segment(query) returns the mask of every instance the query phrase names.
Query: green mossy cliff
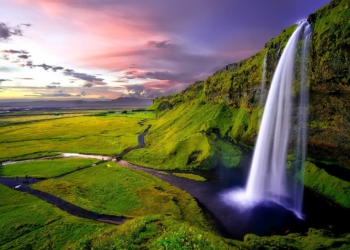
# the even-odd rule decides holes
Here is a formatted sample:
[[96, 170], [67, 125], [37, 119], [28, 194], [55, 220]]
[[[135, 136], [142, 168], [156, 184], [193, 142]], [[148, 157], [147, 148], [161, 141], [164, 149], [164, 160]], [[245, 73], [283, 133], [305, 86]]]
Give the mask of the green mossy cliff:
[[314, 28], [311, 44], [310, 57], [310, 95], [309, 118], [309, 156], [328, 161], [337, 161], [350, 167], [350, 156], [348, 153], [350, 149], [350, 2], [346, 0], [334, 0], [330, 4], [325, 6], [310, 16], [309, 20]]
[[[294, 25], [282, 31], [278, 37], [272, 39], [266, 43], [264, 49], [252, 56], [239, 62], [228, 65], [203, 81], [196, 82], [180, 93], [155, 99], [153, 105], [149, 108], [157, 110], [159, 118], [155, 123], [146, 139], [147, 148], [134, 151], [127, 155], [128, 160], [151, 167], [173, 169], [206, 169], [214, 167], [219, 162], [228, 167], [235, 167], [239, 165], [242, 148], [228, 145], [227, 142], [235, 142], [253, 148], [258, 131], [260, 117], [263, 111], [258, 105], [264, 57], [268, 53], [266, 64], [266, 84], [268, 89], [278, 61], [296, 25]], [[333, 0], [330, 4], [326, 5], [308, 17], [309, 22], [313, 28], [309, 58], [309, 82], [310, 92], [308, 134], [308, 156], [313, 163], [321, 162], [334, 162], [333, 167], [350, 167], [350, 95], [350, 4], [348, 0]], [[308, 187], [322, 193], [322, 190], [315, 188], [311, 183]], [[229, 157], [233, 151], [235, 159], [230, 161]], [[296, 75], [301, 73], [296, 71]]]
[[[310, 94], [309, 117], [309, 155], [314, 158], [330, 161], [338, 161], [343, 164], [350, 166], [350, 155], [346, 154], [350, 148], [350, 8], [350, 2], [345, 0], [333, 0], [332, 2], [309, 16], [308, 20], [313, 27], [313, 31], [310, 48], [309, 77]], [[199, 101], [205, 104], [213, 102], [227, 106], [232, 113], [246, 109], [247, 119], [255, 119], [254, 124], [259, 121], [253, 116], [258, 108], [259, 94], [264, 56], [268, 51], [266, 74], [267, 89], [272, 79], [277, 62], [289, 38], [295, 29], [296, 24], [282, 31], [280, 35], [266, 43], [265, 48], [251, 57], [240, 62], [228, 65], [203, 81], [195, 83], [182, 92], [174, 95], [155, 99], [153, 107], [160, 111], [175, 109], [183, 104], [192, 105]], [[225, 131], [220, 130], [233, 139], [242, 141], [252, 145], [257, 134], [257, 124], [249, 126], [250, 121], [242, 122], [241, 127]], [[234, 121], [226, 126], [234, 127]]]

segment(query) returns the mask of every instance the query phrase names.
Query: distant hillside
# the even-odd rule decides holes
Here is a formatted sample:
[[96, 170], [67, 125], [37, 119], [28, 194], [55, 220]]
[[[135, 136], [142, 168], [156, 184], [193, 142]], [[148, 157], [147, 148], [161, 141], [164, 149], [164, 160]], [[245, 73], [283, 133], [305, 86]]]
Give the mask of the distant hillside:
[[145, 107], [150, 106], [154, 101], [150, 99], [142, 99], [127, 97], [121, 97], [116, 99], [108, 101], [95, 101], [73, 100], [58, 101], [56, 100], [42, 100], [31, 101], [7, 102], [0, 103], [0, 108], [4, 109], [5, 108], [111, 108], [119, 106], [126, 106]]

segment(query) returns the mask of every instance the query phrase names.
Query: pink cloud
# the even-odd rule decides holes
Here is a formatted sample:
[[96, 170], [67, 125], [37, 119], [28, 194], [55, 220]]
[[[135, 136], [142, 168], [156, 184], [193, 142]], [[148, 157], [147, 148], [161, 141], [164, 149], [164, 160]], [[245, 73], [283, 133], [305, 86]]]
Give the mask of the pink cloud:
[[157, 89], [163, 91], [169, 89], [169, 88], [178, 84], [178, 82], [175, 82], [167, 80], [162, 80], [164, 81], [156, 81], [144, 83], [142, 85], [150, 89]]

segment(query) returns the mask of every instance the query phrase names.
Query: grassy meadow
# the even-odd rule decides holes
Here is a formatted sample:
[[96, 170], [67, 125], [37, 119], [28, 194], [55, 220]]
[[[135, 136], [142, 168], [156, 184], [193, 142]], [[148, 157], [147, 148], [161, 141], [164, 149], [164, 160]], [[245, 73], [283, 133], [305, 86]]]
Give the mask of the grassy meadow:
[[55, 179], [51, 179], [32, 185], [32, 188], [40, 190], [54, 195], [83, 208], [100, 213], [129, 217], [135, 217], [159, 214], [166, 214], [172, 218], [189, 222], [202, 227], [206, 227], [205, 218], [193, 197], [180, 189], [172, 186], [147, 173], [142, 172], [129, 169], [113, 162], [107, 162], [102, 164], [70, 174], [61, 178]]
[[[73, 173], [57, 179], [53, 178], [31, 185], [31, 187], [54, 195], [83, 208], [99, 213], [123, 216], [130, 218], [126, 223], [116, 226], [72, 216], [29, 194], [21, 193], [1, 185], [0, 190], [2, 197], [0, 201], [0, 249], [245, 249], [274, 249], [282, 245], [291, 249], [349, 249], [350, 235], [335, 236], [327, 231], [310, 229], [307, 234], [291, 234], [284, 236], [260, 237], [249, 234], [241, 241], [223, 238], [214, 230], [212, 218], [200, 208], [196, 200], [189, 194], [149, 174], [124, 167], [114, 162], [105, 162]], [[254, 123], [247, 119], [248, 111], [227, 112], [225, 105], [212, 103], [207, 105], [196, 102], [189, 107], [182, 105], [168, 112], [159, 112], [160, 119], [153, 113], [117, 114], [99, 112], [86, 116], [66, 117], [58, 119], [40, 119], [36, 120], [20, 118], [14, 119], [12, 124], [0, 127], [0, 139], [1, 161], [11, 159], [22, 159], [50, 155], [56, 155], [62, 152], [109, 155], [119, 153], [128, 147], [137, 145], [137, 137], [150, 123], [152, 127], [146, 137], [146, 148], [133, 150], [124, 156], [127, 160], [145, 166], [163, 169], [187, 169], [196, 168], [209, 169], [220, 161], [225, 167], [237, 167], [243, 154], [240, 147], [228, 142], [223, 135], [236, 133], [243, 135], [247, 130], [241, 130], [242, 127], [254, 129]], [[2, 177], [29, 176], [49, 178], [97, 163], [96, 159], [62, 158], [36, 160], [2, 166], [0, 172]], [[198, 181], [206, 181], [203, 177], [189, 173], [172, 173], [173, 175]], [[306, 175], [306, 183], [322, 187], [313, 183]], [[328, 178], [324, 172], [319, 172], [320, 178]], [[233, 122], [233, 127], [228, 127], [224, 124]], [[312, 171], [317, 171], [311, 166], [306, 166]]]
[[185, 222], [175, 217], [171, 214], [164, 214], [141, 216], [129, 221], [122, 225], [118, 226], [76, 217], [70, 215], [39, 199], [28, 194], [15, 191], [0, 184], [0, 190], [2, 197], [0, 204], [0, 224], [1, 228], [0, 241], [0, 249], [78, 249], [174, 249], [239, 249], [235, 247], [242, 244], [238, 241], [224, 239], [197, 223]]
[[11, 125], [27, 123], [46, 120], [61, 119], [72, 117], [82, 116], [87, 115], [93, 115], [98, 114], [102, 112], [107, 112], [103, 110], [77, 110], [73, 110], [41, 111], [15, 111], [3, 113], [0, 114], [0, 127]]
[[[1, 185], [0, 218], [1, 233], [0, 238], [0, 249], [89, 249], [92, 245], [95, 249], [116, 248], [134, 249], [138, 248], [175, 249], [183, 248], [230, 249], [240, 242], [229, 240], [223, 241], [213, 230], [211, 222], [202, 211], [193, 197], [181, 190], [168, 184], [149, 174], [129, 169], [112, 162], [108, 162], [72, 173], [58, 179], [49, 179], [33, 185], [30, 187], [50, 193], [74, 204], [98, 213], [122, 215], [133, 219], [119, 226], [105, 224], [72, 216], [33, 196], [18, 192]], [[66, 152], [112, 154], [121, 152], [125, 148], [137, 145], [137, 137], [146, 127], [142, 123], [154, 121], [155, 113], [118, 114], [107, 114], [102, 112], [91, 116], [62, 117], [58, 119], [49, 119], [45, 116], [11, 117], [12, 123], [0, 128], [1, 140], [0, 146], [3, 151], [2, 160], [36, 157]], [[49, 178], [96, 163], [96, 159], [63, 158], [53, 158], [10, 164], [1, 167], [1, 177], [12, 177], [29, 175], [35, 177]]]
[[56, 159], [34, 160], [33, 161], [14, 163], [16, 164], [10, 164], [0, 167], [0, 176], [10, 178], [20, 177], [24, 177], [27, 175], [31, 177], [40, 178], [48, 178], [60, 175], [83, 167], [91, 165], [98, 162], [100, 160], [92, 159], [68, 158], [60, 158]]
[[107, 224], [93, 221], [72, 216], [49, 204], [31, 195], [15, 191], [0, 184], [0, 191], [1, 195], [0, 206], [0, 249], [67, 249], [76, 245], [81, 238], [97, 234], [101, 230], [107, 229], [113, 227]]
[[68, 118], [32, 121], [28, 123], [9, 125], [4, 127], [0, 127], [0, 151], [3, 152], [0, 157], [0, 161], [19, 159], [35, 158], [52, 155], [56, 155], [62, 152], [112, 155], [120, 153], [127, 147], [138, 145], [137, 136], [144, 131], [145, 127], [138, 124], [146, 119], [151, 121], [156, 115], [150, 112], [145, 114], [141, 113], [130, 115], [106, 114], [83, 116]]

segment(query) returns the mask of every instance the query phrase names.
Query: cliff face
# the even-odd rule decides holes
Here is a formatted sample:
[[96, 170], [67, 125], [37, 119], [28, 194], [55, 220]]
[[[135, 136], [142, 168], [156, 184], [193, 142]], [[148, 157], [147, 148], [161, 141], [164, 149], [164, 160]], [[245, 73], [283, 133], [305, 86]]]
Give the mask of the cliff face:
[[[308, 21], [312, 24], [313, 30], [310, 47], [309, 66], [309, 75], [310, 97], [308, 130], [309, 128], [308, 154], [311, 158], [324, 161], [338, 162], [344, 165], [350, 166], [350, 155], [346, 153], [350, 148], [350, 20], [350, 3], [346, 0], [333, 0], [332, 2], [309, 16]], [[153, 107], [160, 111], [169, 110], [185, 104], [192, 105], [197, 102], [207, 105], [211, 103], [218, 103], [227, 106], [229, 115], [233, 120], [221, 121], [227, 123], [228, 129], [220, 130], [217, 126], [211, 127], [207, 125], [206, 131], [218, 129], [222, 135], [249, 145], [253, 145], [258, 131], [258, 120], [255, 115], [261, 111], [258, 105], [262, 73], [263, 61], [266, 53], [268, 53], [266, 65], [266, 85], [268, 89], [277, 63], [289, 38], [295, 29], [296, 24], [282, 31], [281, 35], [266, 43], [265, 48], [251, 57], [237, 63], [231, 64], [222, 69], [203, 81], [195, 83], [181, 93], [156, 99]], [[237, 113], [243, 113], [240, 117], [236, 117]]]
[[309, 16], [309, 21], [314, 28], [311, 44], [310, 57], [310, 86], [309, 129], [309, 147], [311, 156], [328, 161], [338, 161], [350, 167], [350, 159], [348, 154], [350, 147], [350, 20], [350, 1], [334, 0], [328, 5]]

